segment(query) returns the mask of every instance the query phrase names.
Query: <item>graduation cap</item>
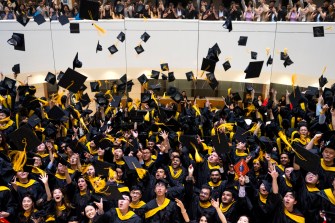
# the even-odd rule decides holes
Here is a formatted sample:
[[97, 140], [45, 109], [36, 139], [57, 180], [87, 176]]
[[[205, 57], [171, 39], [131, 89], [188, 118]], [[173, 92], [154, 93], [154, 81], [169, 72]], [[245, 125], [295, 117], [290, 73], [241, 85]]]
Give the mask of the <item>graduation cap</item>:
[[109, 52], [113, 55], [114, 54], [117, 52], [118, 52], [118, 50], [116, 46], [115, 45], [111, 45], [113, 46], [108, 47]]
[[225, 71], [229, 70], [231, 67], [231, 65], [228, 59], [227, 61], [222, 64]]
[[293, 107], [299, 107], [300, 103], [303, 98], [302, 94], [301, 93], [300, 88], [298, 86], [294, 89], [294, 93], [293, 91], [289, 96], [290, 102], [292, 103]]
[[268, 137], [262, 136], [259, 138], [255, 135], [253, 135], [253, 137], [257, 145], [259, 145], [262, 150], [263, 151], [267, 153], [271, 153], [273, 149], [274, 145], [273, 147], [273, 142], [271, 142], [271, 141]]
[[147, 42], [150, 37], [150, 35], [146, 32], [144, 32], [141, 36], [141, 40], [145, 42]]
[[215, 89], [218, 85], [219, 84], [216, 78], [215, 77], [214, 73], [207, 73], [206, 76], [210, 86], [212, 89], [212, 90], [216, 90]]
[[73, 61], [73, 70], [76, 68], [81, 68], [82, 67], [82, 63], [83, 62], [79, 61], [78, 56], [78, 51]]
[[99, 92], [100, 90], [99, 82], [95, 81], [96, 82], [90, 82], [91, 93], [92, 92]]
[[230, 148], [225, 134], [223, 133], [219, 133], [216, 135], [211, 136], [213, 147], [214, 145], [215, 150], [218, 154], [222, 154], [226, 152], [229, 152]]
[[18, 33], [13, 33], [12, 37], [8, 40], [7, 39], [7, 43], [13, 46], [14, 46], [15, 51], [16, 50], [25, 51], [25, 43], [24, 34]]
[[205, 58], [203, 58], [201, 68], [201, 70], [206, 71], [212, 73], [216, 72], [215, 71], [216, 61]]
[[272, 55], [270, 55], [267, 61], [267, 66], [270, 65], [272, 65], [273, 61], [273, 58], [270, 56]]
[[117, 95], [113, 96], [113, 98], [110, 103], [111, 106], [114, 107], [119, 107], [122, 97], [120, 96], [115, 96]]
[[280, 52], [280, 60], [285, 60], [288, 55], [284, 52]]
[[98, 51], [102, 51], [102, 47], [99, 42], [99, 40], [96, 47], [96, 54]]
[[70, 23], [70, 33], [80, 33], [80, 24], [78, 23]]
[[57, 77], [58, 82], [63, 76], [64, 74], [64, 72], [60, 71], [60, 72]]
[[127, 81], [127, 74], [124, 74], [120, 79], [120, 80], [122, 83], [126, 83]]
[[253, 91], [255, 89], [250, 85], [246, 85], [246, 91], [249, 92]]
[[144, 103], [148, 103], [151, 99], [151, 94], [149, 93], [141, 93], [141, 102]]
[[175, 94], [175, 93], [179, 91], [178, 90], [176, 87], [170, 86], [167, 91], [167, 93], [166, 91], [167, 95], [171, 96]]
[[169, 98], [173, 99], [176, 103], [180, 103], [181, 100], [183, 100], [183, 95], [179, 92], [177, 92]]
[[38, 14], [34, 16], [34, 21], [39, 25], [43, 24], [45, 21], [46, 23], [46, 21], [43, 15], [42, 14]]
[[126, 164], [130, 170], [135, 170], [137, 168], [142, 168], [142, 167], [137, 158], [133, 156], [123, 156], [123, 158], [126, 163]]
[[320, 157], [315, 154], [312, 153], [297, 143], [293, 143], [292, 146], [294, 148], [295, 156], [295, 161], [300, 167], [308, 172], [318, 173], [320, 168]]
[[173, 82], [175, 79], [174, 72], [169, 72], [168, 75], [168, 82]]
[[59, 79], [58, 85], [74, 93], [77, 93], [82, 85], [83, 85], [87, 78], [87, 77], [74, 70], [73, 70], [70, 68], [68, 68], [60, 80]]
[[233, 94], [232, 92], [232, 98], [235, 100], [233, 101], [238, 101], [242, 100], [242, 99], [238, 92], [234, 92]]
[[13, 90], [15, 88], [16, 80], [10, 79], [12, 78], [5, 77], [3, 81], [2, 86], [3, 86], [7, 89], [9, 90]]
[[223, 28], [228, 29], [229, 33], [230, 32], [233, 30], [232, 23], [230, 16], [225, 20], [225, 21], [223, 25]]
[[187, 81], [192, 81], [194, 79], [194, 75], [192, 71], [186, 73]]
[[285, 67], [289, 66], [294, 63], [290, 58], [288, 55], [285, 59], [283, 65], [284, 63], [284, 67]]
[[148, 82], [148, 79], [145, 74], [143, 74], [137, 78], [141, 85], [146, 84], [144, 83]]
[[87, 0], [82, 0], [80, 1], [79, 14], [81, 19], [95, 20], [98, 21], [99, 17], [99, 2], [95, 1]]
[[257, 57], [258, 53], [257, 52], [251, 51], [251, 59], [257, 60]]
[[328, 82], [327, 78], [325, 76], [324, 78], [322, 74], [321, 77], [319, 79], [319, 85], [321, 88], [325, 86]]
[[239, 142], [245, 143], [247, 142], [247, 138], [249, 134], [248, 134], [249, 132], [242, 128], [238, 126], [237, 126], [235, 135], [235, 139]]
[[158, 84], [150, 85], [150, 88], [153, 90], [160, 91], [161, 87], [161, 85], [159, 82]]
[[30, 20], [26, 15], [17, 15], [17, 21], [22, 25], [25, 27], [28, 23]]
[[79, 100], [82, 106], [85, 107], [91, 102], [91, 100], [87, 93], [85, 93]]
[[247, 36], [240, 36], [238, 41], [238, 45], [241, 46], [246, 46], [248, 38]]
[[120, 32], [117, 37], [118, 40], [122, 42], [124, 42], [125, 38], [125, 33], [121, 32]]
[[313, 27], [313, 36], [316, 37], [324, 37], [324, 27], [322, 26], [315, 26], [317, 27]]
[[260, 75], [264, 61], [258, 61], [254, 62], [249, 62], [249, 64], [247, 68], [246, 68], [244, 72], [246, 73], [245, 79], [256, 78], [258, 78]]
[[96, 175], [99, 176], [108, 177], [110, 167], [111, 169], [112, 167], [112, 165], [110, 163], [97, 160], [96, 159], [93, 165], [95, 169]]
[[45, 81], [53, 85], [56, 83], [56, 75], [52, 74], [54, 73], [48, 72], [47, 76], [45, 77]]
[[245, 160], [246, 159], [240, 159], [240, 161], [235, 164], [234, 167], [235, 173], [237, 173], [237, 175], [241, 175], [244, 176], [249, 172], [249, 168]]
[[33, 128], [40, 123], [41, 123], [41, 119], [35, 114], [33, 114], [33, 115], [29, 117], [28, 121], [28, 125], [32, 128]]
[[127, 83], [123, 83], [118, 85], [117, 90], [119, 92], [125, 92], [127, 87], [127, 92], [131, 92], [132, 88], [132, 87], [134, 84], [132, 80], [128, 81]]
[[305, 95], [308, 96], [312, 96], [312, 97], [316, 95], [317, 95], [317, 94], [319, 91], [320, 90], [316, 87], [308, 86], [306, 90], [306, 91]]
[[12, 68], [12, 70], [14, 73], [15, 74], [19, 74], [20, 72], [20, 64], [15, 64]]
[[199, 154], [197, 155], [198, 152], [202, 150], [202, 144], [199, 144], [195, 135], [184, 135], [180, 136], [180, 141], [182, 144], [184, 146], [196, 156], [194, 157], [197, 162], [202, 160], [202, 159], [199, 155]]
[[60, 120], [65, 114], [63, 110], [57, 106], [53, 106], [48, 112], [47, 114], [48, 114], [49, 119], [56, 120]]
[[160, 72], [155, 70], [152, 70], [151, 75], [150, 77], [157, 80], [159, 79]]
[[117, 14], [123, 14], [124, 9], [124, 5], [122, 4], [117, 4], [115, 8], [116, 15]]
[[144, 47], [143, 49], [142, 45], [139, 45], [135, 47], [135, 52], [136, 50], [137, 54], [142, 54], [140, 53], [144, 52]]
[[58, 17], [58, 19], [61, 25], [64, 26], [64, 25], [69, 23], [69, 20], [67, 16], [66, 15], [62, 15]]
[[28, 151], [33, 151], [42, 143], [34, 133], [29, 125], [24, 125], [20, 127], [20, 128], [9, 134], [8, 133], [8, 138], [10, 142], [11, 146], [12, 149], [15, 150], [24, 151], [25, 148], [27, 152]]
[[136, 7], [136, 13], [141, 14], [143, 14], [144, 9], [144, 5], [142, 4], [137, 4]]
[[167, 80], [168, 78], [168, 76], [163, 73], [162, 74], [162, 80]]
[[161, 70], [164, 71], [169, 71], [169, 68], [168, 63], [162, 63], [161, 65], [160, 63]]

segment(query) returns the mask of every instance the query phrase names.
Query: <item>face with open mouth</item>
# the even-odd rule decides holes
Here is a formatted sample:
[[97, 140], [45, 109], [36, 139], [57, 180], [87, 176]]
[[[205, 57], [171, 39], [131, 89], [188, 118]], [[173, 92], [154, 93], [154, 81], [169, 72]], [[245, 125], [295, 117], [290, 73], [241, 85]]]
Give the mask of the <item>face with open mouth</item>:
[[33, 202], [31, 198], [29, 197], [24, 197], [22, 201], [22, 207], [24, 211], [28, 211], [32, 210], [33, 206]]
[[59, 189], [55, 189], [53, 192], [53, 197], [56, 202], [61, 202], [62, 201], [63, 195], [62, 191]]
[[91, 205], [89, 205], [85, 207], [85, 214], [87, 218], [92, 219], [94, 218], [96, 214], [96, 209]]

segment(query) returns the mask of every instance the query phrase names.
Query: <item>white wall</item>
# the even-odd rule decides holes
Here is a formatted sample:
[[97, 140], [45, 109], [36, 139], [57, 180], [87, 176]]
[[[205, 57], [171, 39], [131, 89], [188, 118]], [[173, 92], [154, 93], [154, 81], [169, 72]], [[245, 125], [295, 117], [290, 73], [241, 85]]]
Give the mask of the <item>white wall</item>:
[[[149, 74], [153, 68], [159, 71], [159, 64], [163, 62], [169, 62], [170, 70], [175, 72], [176, 78], [185, 78], [185, 72], [192, 70], [195, 73], [201, 74], [200, 68], [202, 59], [207, 54], [208, 48], [218, 43], [222, 51], [215, 73], [218, 80], [259, 83], [272, 83], [290, 84], [293, 72], [298, 75], [297, 84], [301, 86], [318, 85], [318, 79], [324, 67], [328, 66], [325, 75], [329, 80], [329, 86], [335, 81], [335, 63], [332, 63], [335, 50], [334, 41], [334, 23], [258, 23], [234, 22], [232, 33], [222, 28], [222, 22], [214, 22], [191, 20], [146, 20], [128, 19], [124, 20], [118, 20], [98, 21], [99, 25], [107, 30], [106, 35], [99, 35], [92, 25], [91, 21], [80, 21], [80, 34], [70, 34], [69, 24], [62, 26], [57, 22], [47, 22], [39, 26], [31, 20], [25, 27], [14, 21], [0, 21], [0, 70], [7, 76], [12, 76], [11, 67], [17, 63], [21, 63], [21, 73], [19, 79], [24, 80], [27, 74], [32, 74], [29, 83], [44, 83], [44, 78], [48, 71], [53, 72], [65, 71], [70, 66], [77, 51], [84, 66], [78, 71], [88, 76], [88, 80], [105, 79], [117, 79], [127, 72], [129, 79], [135, 79], [143, 73]], [[244, 70], [250, 61], [250, 51], [258, 51], [258, 60], [266, 60], [259, 78], [245, 80]], [[16, 51], [7, 42], [13, 32], [25, 33], [26, 52]], [[138, 56], [133, 48], [140, 43], [140, 36], [145, 31], [152, 35], [148, 42], [141, 44], [146, 51]], [[284, 69], [283, 62], [279, 60], [280, 53], [284, 48], [288, 48], [288, 54], [295, 63]], [[323, 25], [326, 29], [324, 38], [313, 38], [313, 26]], [[249, 36], [248, 42], [246, 47], [237, 46], [238, 36]], [[270, 47], [270, 54], [275, 58], [272, 66], [266, 67], [267, 54], [265, 49]], [[226, 72], [223, 69], [222, 64], [226, 58], [230, 58], [232, 68]], [[126, 33], [126, 41], [122, 43], [117, 41], [116, 37], [121, 30]], [[107, 49], [111, 45], [116, 43], [119, 51], [112, 56]], [[98, 40], [103, 47], [103, 51], [96, 54], [95, 50]]]

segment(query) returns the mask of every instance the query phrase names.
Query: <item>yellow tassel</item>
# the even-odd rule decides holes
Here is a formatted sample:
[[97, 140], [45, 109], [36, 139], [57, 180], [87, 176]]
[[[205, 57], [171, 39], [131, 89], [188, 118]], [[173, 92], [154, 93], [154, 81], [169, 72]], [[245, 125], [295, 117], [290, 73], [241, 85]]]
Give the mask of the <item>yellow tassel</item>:
[[296, 84], [297, 74], [292, 74], [291, 78], [291, 82], [292, 86], [295, 86]]
[[165, 91], [162, 98], [165, 99], [166, 97], [166, 93]]
[[291, 120], [291, 128], [294, 128], [295, 126], [295, 117], [292, 117]]
[[148, 110], [145, 116], [144, 115], [144, 120], [148, 122], [150, 121], [150, 114]]
[[282, 153], [281, 140], [282, 139], [278, 138], [276, 139], [278, 150], [279, 150], [279, 154], [281, 154]]
[[106, 30], [104, 29], [100, 26], [95, 23], [92, 24], [97, 31], [101, 34], [106, 34]]
[[191, 142], [190, 143], [191, 145], [195, 151], [195, 159], [197, 163], [199, 163], [203, 162], [203, 159], [200, 155], [195, 145]]
[[135, 168], [136, 171], [140, 179], [143, 179], [146, 174], [147, 174], [147, 170], [146, 170], [142, 168]]
[[228, 88], [228, 97], [231, 93], [232, 88]]
[[26, 150], [22, 151], [20, 151], [14, 150], [9, 153], [9, 158], [10, 156], [13, 166], [13, 170], [17, 172], [22, 170], [27, 160]]
[[305, 105], [303, 101], [301, 104], [300, 102], [300, 106], [302, 110], [306, 111]]

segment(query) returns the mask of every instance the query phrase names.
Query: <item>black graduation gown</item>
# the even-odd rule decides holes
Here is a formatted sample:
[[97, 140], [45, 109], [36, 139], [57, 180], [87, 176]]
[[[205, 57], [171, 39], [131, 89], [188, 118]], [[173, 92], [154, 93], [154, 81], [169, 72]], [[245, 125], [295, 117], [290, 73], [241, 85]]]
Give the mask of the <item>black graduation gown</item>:
[[41, 199], [44, 201], [46, 200], [46, 194], [43, 186], [39, 182], [32, 179], [31, 178], [27, 184], [19, 184], [18, 188], [17, 186], [17, 191], [19, 202], [21, 202], [23, 198], [24, 195], [28, 192], [32, 195], [36, 202], [37, 201]]
[[8, 187], [0, 186], [0, 212], [7, 212], [10, 214], [9, 217], [5, 218], [8, 220], [11, 221], [15, 218], [16, 211], [15, 213], [17, 207], [16, 202], [14, 202], [11, 191], [10, 190]]
[[131, 204], [130, 203], [129, 210], [131, 210], [132, 211], [142, 219], [144, 219], [144, 217], [146, 206], [145, 202], [143, 202], [143, 204], [136, 206], [136, 207]]
[[[248, 202], [246, 197], [240, 197], [226, 210], [224, 212], [220, 205], [221, 210], [229, 223], [232, 223], [237, 222], [240, 216], [245, 215], [250, 216], [250, 209], [247, 204]], [[216, 222], [220, 222], [218, 215], [216, 215]]]
[[146, 207], [145, 222], [148, 223], [178, 223], [182, 222], [178, 213], [180, 213], [179, 207], [178, 207], [171, 199], [169, 203], [164, 209], [157, 212], [153, 215], [149, 217], [148, 213], [149, 211], [158, 207], [156, 200], [155, 198], [147, 203]]
[[219, 181], [221, 182], [217, 184], [219, 185], [214, 185], [211, 181], [206, 184], [206, 185], [212, 188], [211, 197], [216, 200], [218, 197], [221, 201], [222, 192], [223, 193], [226, 187], [227, 183], [227, 181]]
[[321, 167], [319, 173], [320, 171], [319, 178], [320, 183], [320, 188], [328, 188], [332, 187], [332, 180], [335, 176], [335, 166], [328, 168], [324, 165], [322, 159], [321, 160]]
[[[335, 223], [335, 204], [334, 200], [333, 203], [326, 194], [325, 191], [333, 192], [333, 189], [327, 189], [319, 192], [318, 194], [321, 198], [321, 206], [320, 210], [324, 210], [326, 215], [327, 223]], [[320, 216], [318, 222], [323, 222], [323, 218], [322, 220]], [[333, 199], [335, 200], [335, 198], [333, 195]]]
[[[277, 202], [277, 207], [275, 208], [273, 221], [271, 222], [276, 223], [299, 223], [299, 221], [294, 220], [287, 215], [285, 214], [285, 210], [284, 206], [282, 202], [282, 197], [280, 196], [275, 196], [276, 204]], [[292, 213], [290, 213], [296, 215], [294, 216], [299, 216], [300, 218], [304, 218], [303, 214], [298, 210], [295, 208], [294, 208]]]
[[138, 216], [135, 214], [134, 213], [131, 217], [124, 220], [121, 220], [118, 216], [115, 208], [112, 208], [104, 214], [100, 216], [98, 216], [92, 221], [95, 223], [142, 223], [142, 219]]

